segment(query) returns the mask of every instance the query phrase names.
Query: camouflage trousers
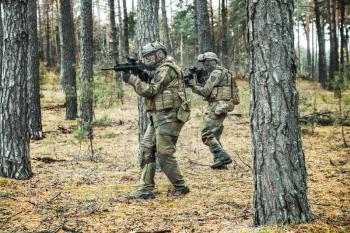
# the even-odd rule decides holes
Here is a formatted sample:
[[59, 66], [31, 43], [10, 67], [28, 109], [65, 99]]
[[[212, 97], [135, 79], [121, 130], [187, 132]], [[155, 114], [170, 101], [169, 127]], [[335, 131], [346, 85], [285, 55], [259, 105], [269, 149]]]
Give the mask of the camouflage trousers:
[[205, 114], [201, 135], [203, 143], [208, 146], [210, 150], [213, 154], [214, 156], [219, 153], [221, 152], [225, 152], [221, 144], [220, 139], [221, 136], [224, 128], [223, 123], [227, 115], [228, 114], [222, 114], [218, 115], [216, 114], [212, 111], [207, 111]]
[[180, 188], [186, 186], [186, 184], [181, 173], [177, 162], [174, 155], [179, 134], [183, 125], [180, 121], [175, 121], [162, 124], [157, 127], [150, 123], [147, 128], [144, 136], [141, 143], [142, 151], [144, 155], [144, 159], [141, 177], [140, 179], [141, 185], [140, 189], [152, 191], [155, 185], [154, 181], [155, 171], [156, 173], [155, 154], [157, 157], [162, 170], [175, 188]]

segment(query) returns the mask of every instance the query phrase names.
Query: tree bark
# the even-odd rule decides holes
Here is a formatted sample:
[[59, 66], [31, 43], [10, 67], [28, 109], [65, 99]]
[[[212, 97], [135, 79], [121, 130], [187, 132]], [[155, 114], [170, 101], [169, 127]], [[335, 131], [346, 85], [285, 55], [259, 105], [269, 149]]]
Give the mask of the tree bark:
[[324, 31], [323, 20], [321, 14], [320, 7], [321, 1], [319, 0], [314, 0], [315, 20], [316, 24], [316, 28], [318, 40], [318, 78], [320, 83], [323, 88], [326, 88], [328, 85], [327, 71], [326, 68], [327, 67], [326, 62], [325, 44]]
[[222, 62], [225, 67], [226, 67], [229, 65], [228, 56], [229, 47], [228, 49], [227, 28], [227, 20], [228, 22], [227, 16], [228, 18], [227, 11], [227, 0], [222, 0], [221, 14], [222, 16]]
[[81, 26], [80, 24], [81, 32], [80, 30], [81, 36], [81, 90], [80, 113], [80, 117], [82, 121], [82, 126], [86, 133], [88, 138], [92, 138], [93, 132], [92, 126], [93, 116], [93, 56], [94, 58], [93, 49], [93, 23], [92, 4], [92, 0], [81, 0]]
[[129, 54], [129, 40], [128, 33], [129, 35], [128, 28], [128, 15], [127, 11], [126, 0], [123, 0], [123, 33], [124, 31], [123, 36], [124, 43], [123, 44], [125, 56]]
[[[159, 5], [159, 1], [149, 0], [139, 0], [137, 4], [137, 27], [136, 31], [138, 48], [139, 48], [139, 58], [142, 59], [141, 52], [141, 48], [147, 43], [149, 43], [159, 39], [159, 24], [158, 17]], [[144, 98], [139, 98], [138, 104], [139, 114], [139, 142], [141, 142], [146, 129], [148, 123], [148, 119], [144, 104]], [[140, 151], [139, 157], [141, 163], [143, 156]]]
[[347, 63], [350, 63], [349, 54], [348, 44], [350, 40], [349, 39], [349, 29], [348, 31], [347, 27], [345, 27], [346, 34], [345, 39], [345, 43], [344, 41], [345, 45], [345, 55]]
[[123, 39], [123, 30], [122, 15], [120, 3], [120, 0], [117, 0], [118, 16], [119, 26], [120, 30], [119, 37], [119, 56], [121, 61], [125, 56], [124, 51], [125, 51], [123, 47], [124, 40]]
[[211, 35], [210, 40], [212, 41], [213, 47], [212, 51], [214, 52], [216, 48], [215, 48], [214, 44], [215, 46], [214, 31], [214, 20], [213, 5], [212, 0], [210, 0], [209, 3], [210, 20], [210, 29]]
[[346, 41], [344, 33], [345, 23], [345, 4], [344, 0], [339, 0], [340, 14], [340, 38], [341, 42], [340, 51], [340, 60], [341, 68], [343, 71], [344, 63], [344, 54], [346, 45]]
[[198, 17], [197, 4], [198, 0], [193, 0], [193, 6], [194, 4], [193, 11], [194, 18], [195, 32], [195, 37], [197, 42], [196, 45], [197, 43], [196, 50], [196, 57], [199, 53], [199, 41], [198, 37], [199, 33], [198, 24]]
[[[109, 0], [110, 13], [111, 31], [111, 44], [113, 63], [118, 65], [119, 61], [119, 44], [118, 29], [116, 25], [115, 16], [115, 4], [114, 0]], [[115, 72], [116, 87], [116, 91], [117, 99], [121, 101], [122, 104], [123, 102], [123, 97], [124, 99], [123, 92], [123, 84], [121, 78], [121, 77], [118, 72]]]
[[[311, 72], [311, 60], [310, 43], [310, 16], [309, 11], [310, 10], [306, 9], [305, 23], [304, 25], [305, 33], [307, 44], [307, 64], [306, 71], [309, 76]], [[300, 58], [299, 59], [300, 61]]]
[[27, 99], [27, 58], [28, 38], [27, 15], [27, 1], [22, 1], [2, 0], [3, 12], [3, 30], [4, 34], [3, 47], [3, 62], [1, 79], [0, 100], [0, 126], [1, 130], [0, 135], [0, 176], [18, 179], [28, 179], [33, 175], [31, 168], [29, 148], [29, 137], [27, 113], [28, 112]]
[[56, 57], [58, 68], [57, 66], [59, 72], [60, 69], [60, 61], [61, 57], [60, 38], [59, 30], [60, 18], [59, 4], [58, 1], [60, 0], [53, 0], [55, 1], [56, 15], [55, 14], [54, 32], [56, 52]]
[[166, 46], [168, 50], [168, 53], [171, 53], [172, 50], [170, 41], [170, 37], [168, 24], [166, 11], [166, 7], [165, 0], [161, 0], [162, 18], [163, 37], [163, 42]]
[[335, 13], [336, 9], [335, 4], [335, 0], [328, 0], [328, 13], [329, 17], [330, 37], [330, 47], [329, 68], [329, 80], [333, 80], [336, 72], [339, 70], [338, 53], [338, 42], [336, 29], [337, 29], [335, 18]]
[[295, 86], [296, 70], [296, 56], [294, 49], [293, 16], [294, 7], [292, 1], [272, 0], [248, 0], [247, 5], [249, 53], [250, 57], [250, 109], [251, 129], [253, 144], [254, 186], [254, 204], [255, 210], [254, 221], [255, 225], [278, 224], [295, 224], [312, 221], [307, 199], [306, 168], [298, 120], [298, 93]]
[[74, 120], [77, 116], [77, 102], [76, 79], [76, 53], [75, 46], [74, 29], [74, 25], [71, 5], [70, 0], [61, 0], [61, 5], [60, 9], [61, 17], [61, 46], [61, 68], [60, 79], [64, 88], [66, 104], [66, 120]]
[[29, 39], [28, 54], [28, 64], [27, 68], [28, 76], [28, 93], [29, 107], [28, 111], [29, 127], [29, 131], [31, 136], [34, 140], [38, 140], [43, 138], [42, 129], [41, 114], [40, 91], [40, 80], [38, 48], [37, 24], [36, 5], [36, 0], [28, 0], [28, 10], [27, 14], [28, 28]]
[[1, 89], [1, 74], [2, 64], [3, 48], [3, 29], [2, 22], [3, 24], [2, 19], [2, 7], [0, 2], [0, 91]]
[[212, 45], [210, 29], [208, 8], [207, 4], [207, 0], [197, 0], [196, 3], [197, 11], [197, 15], [198, 35], [198, 39], [199, 53], [203, 53], [207, 51], [212, 51], [213, 47]]
[[43, 60], [44, 56], [43, 55], [43, 46], [44, 42], [43, 44], [42, 31], [42, 26], [41, 11], [40, 2], [39, 0], [37, 5], [38, 19], [38, 33], [39, 49], [39, 60]]
[[49, 16], [50, 2], [51, 1], [47, 0], [45, 6], [46, 24], [46, 35], [45, 33], [46, 37], [46, 55], [47, 67], [51, 68], [52, 66], [51, 51], [50, 34], [50, 18]]

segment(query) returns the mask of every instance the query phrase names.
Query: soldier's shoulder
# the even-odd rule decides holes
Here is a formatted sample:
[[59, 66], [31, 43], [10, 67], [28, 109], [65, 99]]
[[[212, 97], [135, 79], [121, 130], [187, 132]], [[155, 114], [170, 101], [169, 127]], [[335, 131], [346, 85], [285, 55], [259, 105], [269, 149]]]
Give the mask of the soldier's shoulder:
[[220, 77], [223, 71], [224, 70], [220, 68], [222, 67], [219, 67], [215, 69], [210, 73], [210, 76], [219, 77]]

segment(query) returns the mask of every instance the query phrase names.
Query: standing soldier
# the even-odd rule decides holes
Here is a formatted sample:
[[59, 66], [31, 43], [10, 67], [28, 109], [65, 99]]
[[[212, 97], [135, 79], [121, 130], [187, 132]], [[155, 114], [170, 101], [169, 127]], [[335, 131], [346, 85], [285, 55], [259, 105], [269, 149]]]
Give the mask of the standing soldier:
[[149, 77], [149, 81], [143, 81], [137, 76], [131, 76], [127, 72], [123, 77], [124, 82], [130, 84], [138, 95], [145, 97], [145, 101], [146, 109], [150, 117], [150, 122], [141, 143], [142, 152], [144, 156], [141, 178], [140, 177], [141, 184], [139, 189], [129, 198], [136, 199], [147, 199], [156, 198], [153, 191], [155, 186], [154, 179], [156, 166], [155, 161], [155, 155], [156, 153], [160, 165], [163, 171], [175, 188], [170, 194], [177, 195], [182, 195], [186, 194], [190, 191], [184, 180], [174, 155], [179, 134], [184, 124], [189, 118], [189, 107], [187, 103], [185, 89], [183, 81], [182, 71], [167, 55], [167, 50], [165, 46], [158, 42], [153, 42], [145, 45], [142, 49], [142, 54], [144, 63], [147, 67]]
[[[224, 128], [223, 124], [228, 112], [233, 111], [235, 105], [239, 104], [239, 98], [237, 86], [233, 75], [225, 68], [218, 65], [219, 60], [216, 54], [212, 52], [207, 52], [198, 56], [197, 60], [203, 67], [204, 72], [209, 75], [207, 81], [202, 81], [203, 85], [193, 85], [192, 83], [186, 82], [187, 86], [191, 87], [192, 91], [197, 94], [203, 96], [208, 103], [208, 108], [206, 112], [203, 126], [201, 134], [203, 143], [208, 146], [214, 157], [214, 161], [210, 168], [216, 169], [225, 168], [227, 164], [232, 163], [232, 159], [223, 148], [220, 139]], [[198, 80], [203, 80], [203, 77], [197, 77]]]

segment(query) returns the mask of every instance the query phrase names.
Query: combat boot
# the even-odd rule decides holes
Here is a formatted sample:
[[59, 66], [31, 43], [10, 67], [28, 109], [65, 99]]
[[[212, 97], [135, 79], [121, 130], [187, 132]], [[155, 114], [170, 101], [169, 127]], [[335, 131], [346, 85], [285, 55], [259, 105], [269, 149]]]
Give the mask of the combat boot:
[[212, 169], [219, 169], [226, 168], [226, 165], [232, 163], [232, 160], [230, 156], [225, 152], [220, 152], [214, 155], [214, 161], [212, 165], [211, 166]]
[[185, 195], [190, 192], [190, 188], [189, 190], [188, 186], [181, 186], [183, 187], [179, 187], [175, 188], [168, 193], [168, 196], [178, 196]]
[[138, 190], [134, 193], [128, 196], [128, 199], [140, 199], [142, 200], [153, 199], [155, 198], [155, 194], [152, 191], [148, 190], [144, 190], [140, 189]]

